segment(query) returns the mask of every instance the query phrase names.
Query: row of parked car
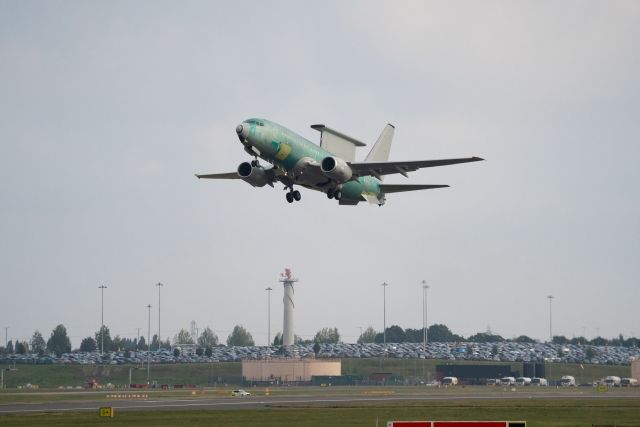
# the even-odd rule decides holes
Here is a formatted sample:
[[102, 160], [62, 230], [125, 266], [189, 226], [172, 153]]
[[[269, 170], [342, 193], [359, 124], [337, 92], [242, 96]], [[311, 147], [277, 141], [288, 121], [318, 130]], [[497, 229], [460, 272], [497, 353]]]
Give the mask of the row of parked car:
[[38, 355], [34, 354], [20, 355], [15, 354], [4, 356], [3, 360], [8, 363], [51, 364], [140, 364], [151, 358], [151, 363], [197, 363], [238, 361], [248, 359], [260, 360], [280, 357], [357, 358], [378, 358], [462, 360], [516, 362], [574, 363], [587, 364], [629, 365], [631, 360], [640, 357], [640, 350], [636, 347], [624, 347], [563, 345], [540, 343], [521, 343], [504, 342], [500, 343], [428, 343], [424, 349], [422, 343], [353, 344], [349, 343], [322, 344], [318, 354], [314, 353], [313, 344], [298, 344], [285, 347], [269, 346], [233, 347], [226, 346], [214, 347], [211, 356], [197, 355], [193, 349], [183, 349], [177, 357], [173, 355], [173, 349], [152, 352], [149, 356], [146, 351], [130, 352], [119, 351], [107, 353], [74, 351], [63, 355], [59, 358], [54, 355]]
[[[520, 377], [516, 378], [512, 377], [505, 377], [498, 379], [486, 379], [485, 384], [489, 386], [548, 386], [548, 381], [543, 378], [536, 378]], [[615, 376], [608, 376], [603, 380], [591, 382], [583, 384], [589, 386], [606, 385], [610, 387], [638, 387], [639, 385], [637, 380], [632, 378], [622, 378]], [[576, 382], [574, 376], [563, 376], [560, 381], [560, 386], [576, 386]], [[457, 385], [459, 380], [455, 377], [443, 377], [443, 385]]]

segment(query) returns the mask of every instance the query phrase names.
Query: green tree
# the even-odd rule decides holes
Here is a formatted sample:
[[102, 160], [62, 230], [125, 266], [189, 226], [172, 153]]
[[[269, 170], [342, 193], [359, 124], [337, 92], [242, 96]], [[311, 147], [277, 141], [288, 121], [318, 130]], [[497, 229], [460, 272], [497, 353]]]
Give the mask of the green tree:
[[216, 334], [207, 326], [200, 335], [198, 339], [198, 345], [203, 348], [216, 346], [219, 344], [219, 340]]
[[80, 350], [84, 352], [92, 352], [96, 350], [97, 349], [97, 345], [95, 341], [92, 337], [88, 337], [86, 338], [85, 338], [81, 341]]
[[377, 332], [373, 329], [371, 325], [369, 325], [367, 329], [361, 334], [357, 341], [357, 343], [361, 344], [366, 343], [374, 343]]
[[212, 347], [207, 347], [205, 351], [205, 356], [207, 357], [211, 357], [213, 352], [212, 349]]
[[204, 353], [204, 349], [202, 347], [198, 347], [196, 350], [196, 355], [198, 356], [202, 356]]
[[69, 353], [71, 350], [71, 342], [67, 334], [66, 328], [61, 324], [54, 328], [48, 341], [47, 342], [47, 349], [56, 353], [59, 358], [63, 353]]
[[492, 355], [494, 355], [494, 356], [498, 354], [499, 350], [497, 345], [494, 345], [492, 348]]
[[11, 354], [14, 352], [14, 348], [13, 341], [11, 340], [9, 340], [6, 346], [6, 353]]
[[595, 356], [595, 352], [592, 347], [587, 347], [586, 352], [586, 357], [589, 359], [593, 359]]
[[28, 344], [25, 342], [16, 341], [16, 353], [24, 355], [24, 354], [28, 354]]
[[123, 339], [118, 335], [115, 335], [112, 340], [111, 344], [112, 345], [108, 348], [113, 351], [119, 351], [125, 348], [125, 343]]
[[567, 344], [569, 343], [569, 339], [568, 339], [564, 336], [553, 336], [552, 342], [556, 344]]
[[250, 333], [241, 325], [236, 325], [233, 330], [231, 334], [227, 337], [227, 345], [232, 346], [254, 346], [255, 344], [253, 339]]
[[182, 329], [174, 336], [173, 341], [174, 346], [175, 345], [180, 344], [194, 344], [194, 342], [191, 335], [187, 330], [183, 329]]
[[37, 330], [36, 330], [33, 335], [30, 342], [31, 351], [40, 355], [43, 355], [46, 349], [46, 343], [41, 333]]
[[340, 339], [340, 335], [337, 328], [331, 328], [325, 327], [316, 333], [314, 338], [314, 342], [323, 343], [338, 343]]
[[180, 350], [178, 348], [174, 348], [174, 349], [173, 353], [174, 357], [178, 357], [180, 354]]
[[320, 343], [316, 342], [313, 347], [314, 352], [316, 355], [321, 351], [321, 347]]
[[146, 342], [144, 336], [142, 336], [138, 342], [138, 349], [142, 350], [146, 350]]
[[[112, 340], [110, 334], [109, 328], [106, 326], [102, 326], [95, 334], [95, 340], [98, 348], [102, 352], [107, 351], [112, 348]], [[104, 343], [104, 348], [102, 348], [102, 343]]]
[[273, 345], [274, 346], [281, 346], [283, 343], [283, 337], [281, 332], [278, 332], [274, 338]]
[[446, 325], [440, 324], [435, 324], [430, 326], [427, 330], [428, 340], [430, 342], [463, 342], [466, 340], [464, 338], [453, 333]]
[[513, 341], [511, 342], [524, 343], [536, 343], [536, 340], [525, 335], [521, 335], [516, 338], [510, 341]]
[[564, 355], [564, 351], [562, 347], [559, 347], [557, 352], [558, 356], [558, 357], [562, 358]]

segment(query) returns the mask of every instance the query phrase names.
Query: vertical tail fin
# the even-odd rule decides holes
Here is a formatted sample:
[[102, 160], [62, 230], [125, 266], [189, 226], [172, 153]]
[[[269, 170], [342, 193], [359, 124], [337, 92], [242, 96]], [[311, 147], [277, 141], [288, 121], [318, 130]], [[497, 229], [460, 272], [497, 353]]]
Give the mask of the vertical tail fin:
[[376, 143], [367, 156], [364, 162], [381, 162], [388, 161], [390, 152], [391, 145], [395, 128], [392, 124], [387, 124], [378, 139]]

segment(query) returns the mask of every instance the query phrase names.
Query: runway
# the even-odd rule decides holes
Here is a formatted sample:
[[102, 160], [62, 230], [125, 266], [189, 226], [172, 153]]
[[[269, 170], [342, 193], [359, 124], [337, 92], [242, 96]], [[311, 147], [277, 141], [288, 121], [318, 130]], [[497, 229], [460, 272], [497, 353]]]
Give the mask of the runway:
[[403, 395], [357, 396], [282, 396], [278, 397], [256, 396], [241, 398], [220, 397], [216, 398], [151, 398], [140, 400], [132, 400], [110, 399], [91, 401], [78, 401], [0, 404], [0, 414], [11, 414], [49, 412], [85, 412], [98, 411], [100, 407], [112, 407], [117, 411], [195, 410], [224, 410], [291, 409], [302, 406], [317, 405], [382, 404], [410, 402], [461, 401], [480, 401], [526, 399], [550, 399], [557, 398], [583, 400], [616, 398], [629, 397], [624, 395], [614, 394], [590, 394], [541, 393], [519, 393], [499, 395], [480, 395], [458, 394], [429, 395], [407, 394]]

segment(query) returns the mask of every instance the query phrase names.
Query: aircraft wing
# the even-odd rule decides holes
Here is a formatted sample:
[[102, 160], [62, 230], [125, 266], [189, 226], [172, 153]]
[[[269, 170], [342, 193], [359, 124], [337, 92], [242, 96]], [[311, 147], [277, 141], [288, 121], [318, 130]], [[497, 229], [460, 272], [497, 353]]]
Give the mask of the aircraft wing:
[[198, 175], [194, 175], [200, 179], [202, 178], [207, 179], [240, 179], [240, 177], [237, 172], [233, 172], [229, 173], [210, 174]]
[[407, 172], [412, 172], [424, 168], [443, 166], [462, 163], [481, 161], [485, 160], [476, 156], [469, 158], [448, 159], [436, 160], [399, 161], [373, 162], [350, 162], [349, 164], [353, 172], [360, 176], [374, 176], [380, 179], [380, 176], [398, 173], [408, 177]]
[[425, 185], [417, 184], [413, 185], [409, 184], [410, 185], [398, 184], [382, 184], [379, 186], [381, 192], [386, 194], [391, 193], [403, 192], [410, 191], [430, 189], [449, 187], [449, 185]]

